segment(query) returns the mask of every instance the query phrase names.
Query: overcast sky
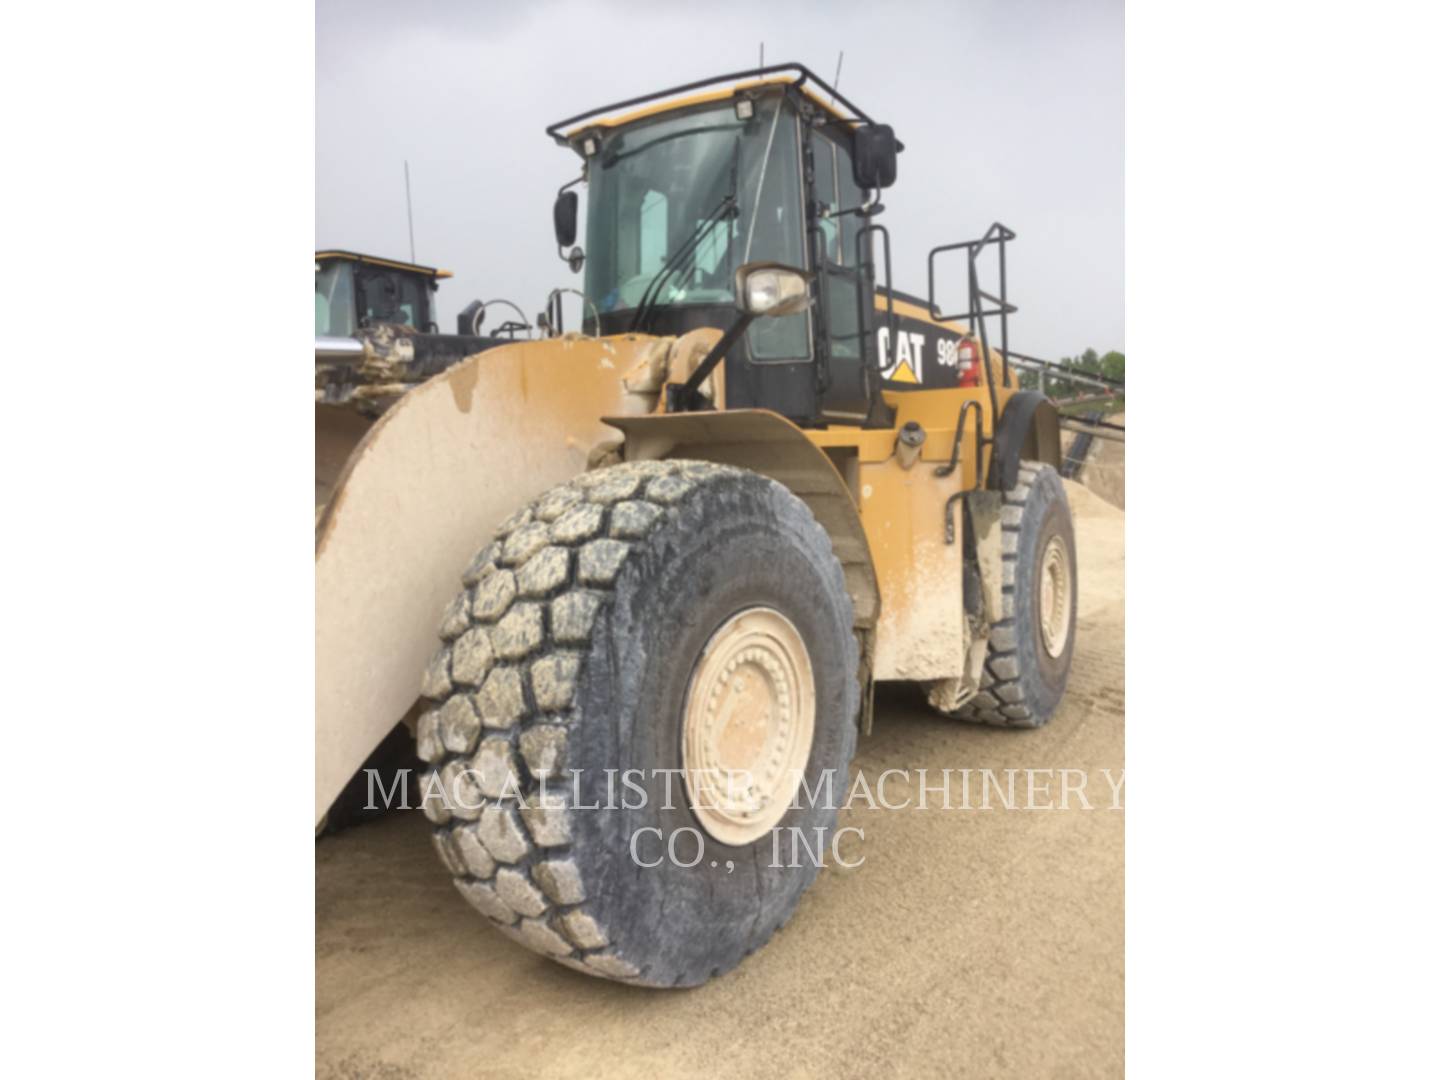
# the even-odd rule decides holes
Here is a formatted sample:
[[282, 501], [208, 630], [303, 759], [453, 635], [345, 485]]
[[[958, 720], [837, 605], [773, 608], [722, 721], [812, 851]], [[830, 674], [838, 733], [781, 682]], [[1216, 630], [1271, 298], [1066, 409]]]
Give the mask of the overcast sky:
[[1012, 348], [1046, 357], [1123, 347], [1123, 5], [1121, 0], [955, 0], [949, 3], [789, 2], [704, 4], [536, 0], [526, 3], [317, 0], [316, 245], [408, 258], [403, 162], [410, 160], [416, 260], [455, 271], [438, 293], [441, 329], [453, 333], [455, 315], [471, 298], [515, 300], [533, 318], [551, 287], [581, 284], [556, 257], [550, 213], [555, 191], [578, 173], [578, 159], [543, 135], [544, 126], [582, 110], [704, 77], [755, 66], [762, 40], [767, 63], [801, 61], [829, 81], [844, 49], [840, 89], [877, 120], [892, 124], [903, 144], [897, 184], [884, 193], [897, 287], [925, 295], [927, 251], [937, 244], [975, 238], [997, 219], [1019, 234], [1009, 253]]

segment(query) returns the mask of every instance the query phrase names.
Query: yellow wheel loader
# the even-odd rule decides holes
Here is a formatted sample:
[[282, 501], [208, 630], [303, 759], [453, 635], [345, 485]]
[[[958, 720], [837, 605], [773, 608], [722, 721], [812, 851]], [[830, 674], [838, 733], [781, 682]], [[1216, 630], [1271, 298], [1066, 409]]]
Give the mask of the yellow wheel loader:
[[[377, 744], [408, 714], [425, 767], [407, 793], [432, 821], [434, 846], [462, 896], [507, 936], [580, 972], [652, 986], [693, 986], [735, 966], [787, 921], [832, 846], [856, 738], [870, 729], [877, 680], [916, 681], [947, 717], [1028, 728], [1052, 718], [1066, 686], [1075, 639], [1076, 555], [1070, 515], [1059, 476], [1059, 418], [1042, 394], [1020, 390], [1009, 364], [1004, 227], [931, 251], [928, 298], [893, 290], [879, 194], [896, 180], [896, 135], [800, 65], [787, 64], [710, 79], [590, 111], [546, 129], [579, 165], [553, 208], [560, 257], [583, 276], [584, 320], [576, 332], [491, 348], [429, 379], [386, 411], [351, 452], [317, 526], [317, 821]], [[999, 288], [981, 289], [979, 266], [995, 255]], [[587, 192], [585, 247], [577, 247], [579, 185]], [[961, 302], [941, 305], [947, 264]]]

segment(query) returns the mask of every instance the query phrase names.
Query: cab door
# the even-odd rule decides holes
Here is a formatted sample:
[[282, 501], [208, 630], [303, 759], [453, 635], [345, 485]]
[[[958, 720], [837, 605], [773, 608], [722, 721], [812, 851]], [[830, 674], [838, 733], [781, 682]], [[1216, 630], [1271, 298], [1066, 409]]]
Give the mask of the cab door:
[[812, 199], [810, 226], [813, 265], [820, 275], [818, 297], [820, 310], [815, 335], [816, 353], [824, 373], [821, 391], [821, 417], [833, 423], [859, 424], [867, 417], [870, 407], [866, 369], [870, 344], [867, 335], [874, 305], [874, 282], [863, 270], [861, 228], [865, 220], [853, 212], [864, 202], [864, 193], [854, 182], [850, 154], [846, 144], [822, 130], [812, 130], [809, 151]]

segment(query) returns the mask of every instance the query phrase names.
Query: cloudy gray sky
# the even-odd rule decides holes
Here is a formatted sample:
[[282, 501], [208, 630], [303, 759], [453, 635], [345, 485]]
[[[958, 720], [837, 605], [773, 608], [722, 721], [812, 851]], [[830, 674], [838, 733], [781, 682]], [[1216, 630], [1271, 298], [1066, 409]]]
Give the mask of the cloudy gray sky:
[[409, 254], [402, 162], [410, 160], [417, 261], [455, 271], [439, 292], [441, 329], [453, 330], [455, 314], [472, 298], [507, 297], [534, 315], [551, 287], [580, 283], [556, 257], [549, 211], [557, 188], [577, 174], [577, 159], [543, 135], [545, 125], [592, 107], [711, 75], [755, 66], [762, 39], [767, 63], [798, 60], [829, 80], [844, 49], [840, 89], [904, 141], [897, 184], [884, 194], [897, 286], [924, 295], [927, 251], [936, 244], [977, 237], [997, 219], [1019, 234], [1009, 253], [1013, 348], [1052, 358], [1086, 348], [1123, 349], [1123, 6], [1120, 0], [960, 0], [949, 3], [791, 2], [705, 4], [539, 0], [526, 3], [317, 0], [316, 244], [404, 258]]

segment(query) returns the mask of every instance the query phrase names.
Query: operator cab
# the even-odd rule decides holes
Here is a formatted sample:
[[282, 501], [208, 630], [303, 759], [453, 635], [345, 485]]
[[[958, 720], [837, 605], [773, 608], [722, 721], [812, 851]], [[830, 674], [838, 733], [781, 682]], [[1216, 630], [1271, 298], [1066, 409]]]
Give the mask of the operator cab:
[[[806, 83], [830, 90], [802, 66], [785, 65], [753, 74], [790, 70], [801, 75], [754, 81], [613, 120], [588, 120], [603, 109], [551, 126], [549, 133], [582, 156], [582, 177], [563, 188], [556, 207], [557, 241], [571, 267], [583, 268], [587, 333], [678, 335], [702, 326], [731, 329], [736, 322], [736, 271], [749, 264], [768, 263], [803, 271], [809, 283], [810, 302], [793, 314], [755, 319], [724, 356], [727, 408], [764, 407], [804, 424], [887, 424], [890, 412], [881, 398], [873, 240], [885, 230], [871, 224], [879, 188], [894, 182], [897, 144], [892, 133], [835, 93], [827, 105]], [[573, 240], [576, 196], [568, 189], [583, 181], [587, 187], [587, 224], [584, 250], [563, 251]]]
[[450, 271], [345, 251], [316, 251], [315, 304], [317, 337], [351, 337], [360, 330], [384, 323], [410, 327], [424, 333], [437, 333], [434, 296], [440, 280], [451, 277]]

